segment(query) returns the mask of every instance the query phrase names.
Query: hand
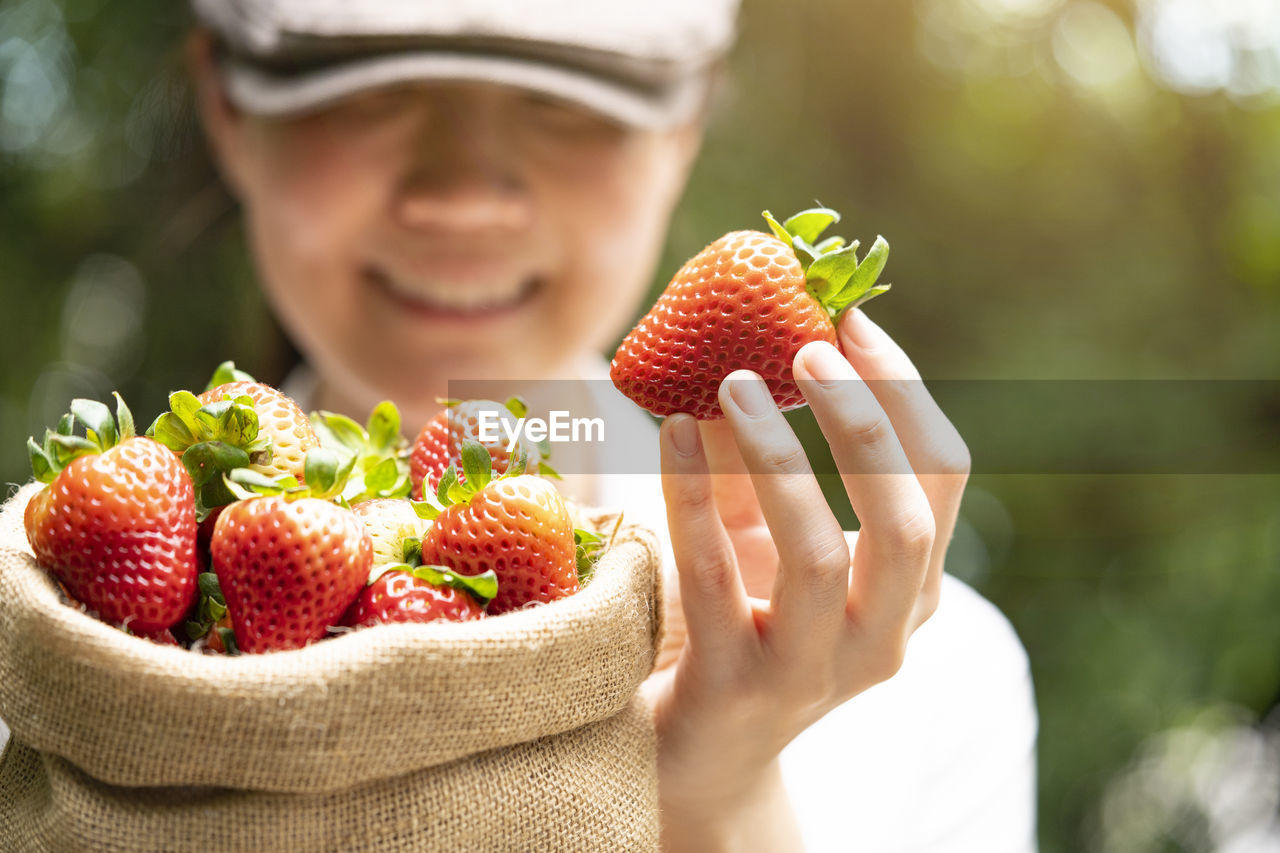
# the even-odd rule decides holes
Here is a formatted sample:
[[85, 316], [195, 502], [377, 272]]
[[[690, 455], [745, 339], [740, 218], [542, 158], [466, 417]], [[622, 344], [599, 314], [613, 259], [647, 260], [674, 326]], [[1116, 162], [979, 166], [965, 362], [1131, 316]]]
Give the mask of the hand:
[[809, 344], [796, 356], [793, 372], [825, 436], [862, 529], [860, 534], [841, 531], [800, 445], [758, 377], [743, 370], [729, 376], [719, 390], [726, 421], [699, 425], [685, 414], [668, 417], [661, 434], [663, 484], [686, 634], [673, 613], [673, 635], [684, 640], [675, 665], [656, 674], [645, 686], [654, 705], [659, 738], [659, 779], [666, 834], [757, 813], [761, 803], [779, 804], [776, 756], [789, 741], [831, 709], [898, 672], [909, 636], [937, 607], [946, 547], [954, 527], [970, 461], [964, 443], [929, 395], [906, 354], [860, 311], [847, 313], [837, 331], [845, 354], [825, 343]]

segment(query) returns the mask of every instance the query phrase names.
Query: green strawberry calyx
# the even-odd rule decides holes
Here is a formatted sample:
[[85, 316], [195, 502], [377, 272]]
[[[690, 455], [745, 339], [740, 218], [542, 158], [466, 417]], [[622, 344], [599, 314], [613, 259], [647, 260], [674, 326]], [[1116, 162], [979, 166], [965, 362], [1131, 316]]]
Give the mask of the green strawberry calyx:
[[242, 370], [238, 369], [233, 361], [228, 360], [221, 363], [216, 368], [205, 388], [205, 391], [210, 391], [222, 385], [240, 381], [257, 383], [257, 381], [253, 376]]
[[807, 291], [822, 305], [834, 322], [848, 309], [860, 305], [889, 290], [892, 285], [876, 283], [887, 261], [890, 246], [882, 236], [878, 236], [861, 261], [857, 259], [858, 241], [847, 242], [839, 236], [821, 237], [822, 233], [841, 218], [836, 211], [825, 208], [812, 208], [800, 212], [779, 223], [767, 209], [762, 214], [773, 233], [793, 250], [805, 271]]
[[492, 459], [487, 448], [479, 442], [472, 439], [463, 439], [460, 453], [464, 477], [459, 477], [459, 473], [453, 463], [448, 467], [439, 481], [435, 495], [425, 494], [423, 501], [410, 501], [419, 518], [433, 521], [449, 506], [466, 504], [492, 481], [523, 475], [528, 462], [528, 452], [518, 443], [506, 472], [496, 479], [493, 475]]
[[[555, 479], [563, 479], [557, 470], [550, 465], [548, 461], [551, 457], [552, 447], [549, 438], [544, 438], [535, 443], [539, 453], [538, 464], [538, 472], [539, 476]], [[518, 396], [511, 396], [502, 405], [519, 420], [525, 418], [528, 414], [529, 408], [524, 399]]]
[[[55, 430], [46, 429], [43, 443], [38, 443], [30, 436], [27, 444], [34, 477], [40, 482], [50, 484], [63, 469], [75, 459], [84, 456], [102, 453], [135, 435], [135, 425], [131, 412], [118, 392], [112, 392], [117, 404], [115, 414], [102, 402], [81, 398], [72, 399], [69, 413], [62, 416]], [[85, 427], [86, 433], [83, 437], [73, 433], [77, 421]]]
[[597, 532], [579, 528], [574, 528], [575, 551], [579, 583], [585, 586], [592, 579], [596, 565], [600, 558], [611, 546], [622, 524], [623, 514], [619, 513], [607, 536]]
[[238, 467], [222, 473], [223, 486], [238, 500], [262, 496], [281, 496], [287, 499], [316, 498], [328, 501], [349, 509], [351, 505], [344, 495], [356, 461], [356, 456], [342, 456], [332, 449], [321, 446], [309, 449], [304, 458], [304, 479], [301, 484], [291, 474], [272, 478], [246, 467]]
[[201, 638], [216, 630], [227, 654], [236, 655], [238, 651], [233, 630], [225, 627], [220, 627], [216, 624], [229, 612], [216, 574], [212, 572], [205, 572], [198, 575], [198, 600], [192, 614], [192, 618], [184, 624], [186, 635], [193, 641]]
[[421, 557], [421, 539], [416, 537], [406, 537], [403, 543], [403, 562], [383, 564], [375, 567], [368, 580], [369, 586], [389, 571], [403, 571], [434, 586], [447, 586], [469, 594], [483, 607], [496, 597], [498, 590], [498, 581], [495, 571], [489, 570], [474, 576], [462, 575], [445, 566], [439, 565], [423, 565]]
[[259, 431], [259, 419], [251, 397], [227, 397], [204, 405], [191, 391], [181, 390], [169, 395], [170, 411], [160, 415], [147, 430], [147, 434], [180, 455], [195, 487], [197, 520], [203, 520], [214, 508], [233, 502], [237, 496], [225, 486], [222, 474], [254, 464], [265, 464], [271, 460], [272, 446], [270, 438]]
[[343, 497], [351, 504], [374, 498], [405, 498], [411, 493], [409, 457], [410, 444], [401, 434], [401, 419], [398, 409], [391, 401], [383, 401], [374, 407], [365, 426], [344, 415], [326, 411], [311, 412], [310, 420], [322, 446], [334, 451], [344, 465], [351, 459], [352, 469], [343, 490]]
[[[514, 394], [501, 404], [491, 400], [465, 400], [453, 398], [445, 398], [436, 400], [447, 408], [453, 408], [465, 402], [476, 403], [483, 405], [491, 403], [499, 405], [514, 416], [518, 421], [527, 417], [529, 410], [527, 402], [521, 397]], [[560, 473], [548, 463], [553, 450], [549, 438], [545, 438], [535, 443], [538, 453], [538, 475], [553, 479], [563, 479]], [[526, 455], [524, 466], [527, 467], [528, 459]]]

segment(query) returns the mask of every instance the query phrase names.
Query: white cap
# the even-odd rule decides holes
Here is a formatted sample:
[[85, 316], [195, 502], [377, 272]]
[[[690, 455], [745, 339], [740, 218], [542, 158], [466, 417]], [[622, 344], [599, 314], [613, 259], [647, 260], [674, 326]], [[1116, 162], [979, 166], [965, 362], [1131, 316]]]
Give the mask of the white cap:
[[362, 0], [192, 0], [197, 17], [221, 39], [220, 63], [232, 101], [249, 112], [286, 115], [311, 110], [366, 89], [419, 80], [483, 82], [516, 86], [575, 103], [625, 124], [644, 127], [672, 126], [692, 116], [702, 104], [711, 69], [728, 50], [734, 40], [738, 0]]

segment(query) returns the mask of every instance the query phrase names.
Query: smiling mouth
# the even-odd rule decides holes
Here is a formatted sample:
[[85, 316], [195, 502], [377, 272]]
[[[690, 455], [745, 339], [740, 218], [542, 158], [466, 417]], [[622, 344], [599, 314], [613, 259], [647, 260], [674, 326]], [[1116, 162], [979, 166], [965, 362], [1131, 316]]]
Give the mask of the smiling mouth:
[[541, 289], [541, 279], [535, 276], [498, 285], [482, 287], [471, 284], [459, 284], [436, 281], [412, 281], [395, 278], [376, 268], [365, 268], [364, 276], [371, 284], [394, 302], [417, 314], [459, 319], [484, 317], [507, 313], [517, 309], [527, 302]]

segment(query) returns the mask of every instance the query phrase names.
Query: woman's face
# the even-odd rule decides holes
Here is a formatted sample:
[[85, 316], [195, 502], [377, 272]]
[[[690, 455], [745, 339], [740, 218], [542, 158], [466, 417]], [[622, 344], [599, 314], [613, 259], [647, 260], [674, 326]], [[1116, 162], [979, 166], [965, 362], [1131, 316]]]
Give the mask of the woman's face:
[[443, 392], [447, 381], [466, 379], [536, 379], [566, 375], [571, 363], [607, 345], [631, 318], [650, 277], [699, 135], [694, 127], [664, 133], [624, 129], [597, 116], [518, 90], [493, 85], [412, 85], [368, 93], [310, 115], [270, 119], [245, 115], [205, 92], [204, 115], [224, 172], [241, 201], [266, 297], [289, 333], [317, 372], [328, 396], [365, 409], [385, 397], [413, 410]]

